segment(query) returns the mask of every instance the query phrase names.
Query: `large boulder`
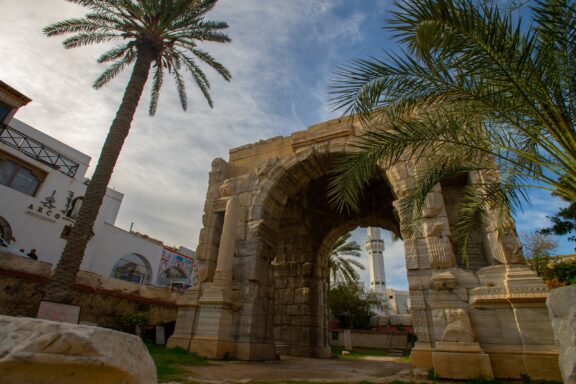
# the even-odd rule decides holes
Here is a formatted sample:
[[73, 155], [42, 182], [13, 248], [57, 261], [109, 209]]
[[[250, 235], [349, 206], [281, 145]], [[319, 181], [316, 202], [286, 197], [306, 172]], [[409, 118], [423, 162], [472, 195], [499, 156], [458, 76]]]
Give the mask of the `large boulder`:
[[89, 383], [155, 384], [157, 380], [155, 365], [141, 339], [133, 335], [93, 326], [70, 324], [37, 319], [0, 316], [0, 382], [8, 384], [17, 384], [56, 383], [60, 384]]
[[559, 348], [559, 364], [563, 380], [565, 384], [576, 384], [576, 286], [569, 286], [552, 290], [546, 301], [551, 319], [555, 341]]

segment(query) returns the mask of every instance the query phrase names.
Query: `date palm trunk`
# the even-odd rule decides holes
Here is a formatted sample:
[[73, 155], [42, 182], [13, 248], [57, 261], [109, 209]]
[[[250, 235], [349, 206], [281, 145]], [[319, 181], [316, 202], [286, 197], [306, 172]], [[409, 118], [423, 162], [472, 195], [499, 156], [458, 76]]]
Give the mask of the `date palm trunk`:
[[143, 44], [138, 49], [136, 62], [121, 103], [107, 136], [92, 178], [87, 188], [78, 216], [67, 241], [63, 252], [43, 300], [56, 303], [70, 304], [72, 300], [72, 289], [89, 240], [91, 236], [93, 227], [103, 200], [116, 163], [128, 133], [146, 82], [153, 59], [153, 52], [151, 48]]

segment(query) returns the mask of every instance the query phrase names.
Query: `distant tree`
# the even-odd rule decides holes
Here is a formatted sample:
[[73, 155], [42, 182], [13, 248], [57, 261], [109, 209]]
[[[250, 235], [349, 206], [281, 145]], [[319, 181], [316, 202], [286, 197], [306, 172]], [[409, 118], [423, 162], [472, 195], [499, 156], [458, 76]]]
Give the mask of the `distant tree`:
[[119, 42], [99, 57], [98, 62], [110, 64], [92, 86], [97, 90], [133, 64], [133, 69], [115, 118], [111, 125], [92, 178], [87, 188], [79, 213], [47, 291], [45, 301], [67, 303], [71, 302], [71, 291], [97, 216], [118, 158], [130, 127], [150, 72], [153, 72], [149, 113], [154, 116], [166, 72], [174, 79], [182, 108], [187, 108], [187, 96], [183, 74], [187, 71], [212, 108], [213, 103], [209, 93], [210, 83], [198, 63], [206, 64], [228, 81], [231, 77], [229, 71], [206, 51], [197, 46], [199, 42], [228, 43], [231, 39], [221, 31], [229, 27], [226, 22], [205, 20], [205, 16], [215, 5], [218, 0], [67, 0], [90, 9], [84, 18], [67, 19], [48, 26], [43, 31], [48, 36], [72, 35], [62, 42], [66, 49], [101, 43]]
[[526, 258], [528, 266], [540, 276], [546, 279], [549, 276], [553, 254], [559, 243], [556, 240], [549, 237], [538, 232], [533, 232], [523, 236], [523, 246], [524, 254]]
[[338, 239], [331, 249], [328, 260], [328, 264], [330, 271], [331, 283], [335, 285], [342, 284], [355, 284], [359, 279], [359, 275], [355, 268], [362, 270], [366, 267], [363, 264], [356, 260], [351, 259], [345, 256], [357, 257], [357, 258], [361, 256], [361, 247], [357, 242], [353, 241], [348, 242], [348, 240], [351, 236], [351, 233], [348, 233]]
[[[576, 202], [564, 198], [562, 199], [570, 203], [568, 206], [559, 210], [554, 216], [547, 217], [552, 221], [552, 226], [541, 230], [540, 233], [547, 235], [556, 235], [560, 236], [569, 235], [568, 240], [576, 243]], [[563, 179], [562, 183], [566, 183]]]
[[558, 246], [558, 241], [550, 237], [539, 232], [534, 232], [524, 235], [522, 239], [524, 254], [526, 258], [553, 256], [555, 254], [555, 250]]
[[576, 260], [567, 260], [561, 257], [554, 256], [554, 252], [558, 244], [556, 240], [539, 232], [534, 232], [523, 237], [523, 244], [524, 252], [528, 266], [544, 279], [550, 289], [562, 286], [576, 284]]
[[328, 305], [332, 314], [337, 320], [341, 328], [358, 329], [370, 329], [370, 318], [373, 314], [372, 309], [382, 308], [382, 303], [378, 296], [373, 292], [366, 292], [356, 283], [349, 283], [345, 284], [339, 284], [331, 287], [328, 297]]
[[559, 258], [555, 258], [551, 270], [551, 278], [548, 284], [550, 288], [554, 288], [559, 286], [572, 285], [576, 285], [576, 260], [569, 260], [565, 261]]

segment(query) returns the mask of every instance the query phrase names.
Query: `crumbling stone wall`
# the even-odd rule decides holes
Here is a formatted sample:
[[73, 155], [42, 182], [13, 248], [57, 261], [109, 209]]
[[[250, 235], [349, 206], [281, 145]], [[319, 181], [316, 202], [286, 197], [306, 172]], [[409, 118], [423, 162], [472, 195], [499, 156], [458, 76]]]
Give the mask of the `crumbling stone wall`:
[[[95, 274], [81, 271], [74, 287], [73, 304], [81, 306], [80, 320], [106, 327], [119, 328], [118, 317], [121, 315], [145, 312], [149, 314], [149, 325], [156, 325], [175, 321], [177, 311], [176, 300], [182, 294], [159, 288], [145, 287], [115, 279], [104, 278]], [[36, 317], [40, 303], [46, 291], [51, 272], [51, 264], [44, 262], [21, 257], [0, 251], [0, 315]]]

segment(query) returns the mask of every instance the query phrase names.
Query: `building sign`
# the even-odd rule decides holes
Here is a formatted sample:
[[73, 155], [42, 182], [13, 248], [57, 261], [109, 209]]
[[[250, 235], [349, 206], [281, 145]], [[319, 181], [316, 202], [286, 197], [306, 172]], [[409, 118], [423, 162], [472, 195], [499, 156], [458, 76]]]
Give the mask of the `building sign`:
[[173, 282], [182, 282], [185, 278], [191, 286], [194, 284], [196, 279], [197, 266], [195, 258], [164, 248], [160, 263], [159, 270], [160, 271], [158, 279], [158, 283], [162, 285], [167, 285]]
[[68, 195], [63, 209], [58, 209], [56, 206], [56, 191], [54, 190], [51, 195], [45, 197], [39, 204], [31, 203], [26, 207], [28, 214], [54, 223], [57, 220], [62, 219], [70, 222], [74, 222], [74, 219], [70, 217], [67, 213], [71, 206], [74, 194], [72, 191], [68, 191]]

